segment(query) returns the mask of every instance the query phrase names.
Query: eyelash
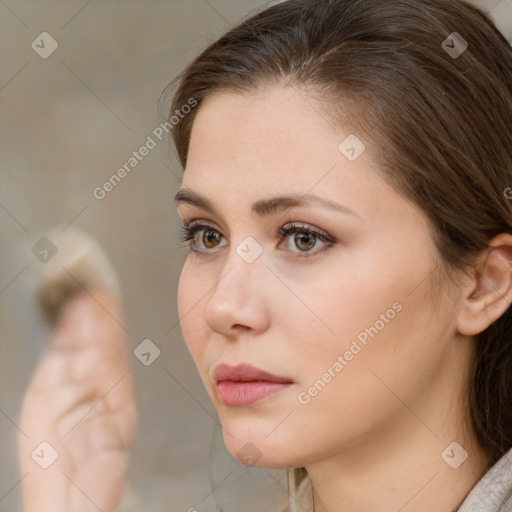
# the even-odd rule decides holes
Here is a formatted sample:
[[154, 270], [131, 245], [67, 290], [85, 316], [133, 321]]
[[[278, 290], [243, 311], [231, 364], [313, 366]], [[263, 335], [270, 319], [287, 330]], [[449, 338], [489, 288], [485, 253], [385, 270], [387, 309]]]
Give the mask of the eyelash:
[[[333, 239], [318, 231], [303, 225], [292, 223], [279, 229], [279, 236], [284, 239], [291, 234], [299, 233], [303, 233], [314, 236], [317, 239], [326, 244], [323, 248], [315, 251], [299, 252], [292, 251], [296, 256], [298, 258], [309, 258], [327, 249], [331, 246], [336, 243]], [[194, 225], [184, 225], [180, 226], [180, 230], [181, 234], [180, 239], [192, 252], [201, 254], [207, 252], [212, 252], [208, 249], [197, 249], [195, 241], [197, 233], [206, 229], [219, 233], [216, 229], [211, 226], [204, 224], [196, 224]]]

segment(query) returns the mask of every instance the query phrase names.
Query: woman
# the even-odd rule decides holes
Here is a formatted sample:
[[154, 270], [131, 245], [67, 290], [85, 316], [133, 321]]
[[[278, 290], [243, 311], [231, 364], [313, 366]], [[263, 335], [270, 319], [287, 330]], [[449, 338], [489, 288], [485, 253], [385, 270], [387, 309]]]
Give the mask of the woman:
[[[257, 467], [289, 469], [291, 510], [322, 512], [389, 511], [512, 511], [512, 211], [508, 192], [512, 184], [512, 48], [482, 12], [460, 0], [330, 0], [288, 0], [247, 19], [209, 47], [171, 85], [174, 141], [185, 172], [176, 200], [189, 253], [182, 272], [178, 292], [181, 327], [189, 349], [220, 418], [227, 450], [241, 461]], [[88, 500], [111, 511], [120, 486], [106, 486], [108, 471], [97, 463], [94, 475], [104, 483], [100, 492], [89, 482]], [[132, 437], [126, 432], [116, 438], [113, 466], [122, 474], [123, 459]], [[43, 485], [34, 478], [24, 482], [28, 504]], [[105, 420], [90, 433], [116, 430]], [[61, 478], [61, 497], [76, 486]], [[96, 444], [95, 455], [108, 451]]]

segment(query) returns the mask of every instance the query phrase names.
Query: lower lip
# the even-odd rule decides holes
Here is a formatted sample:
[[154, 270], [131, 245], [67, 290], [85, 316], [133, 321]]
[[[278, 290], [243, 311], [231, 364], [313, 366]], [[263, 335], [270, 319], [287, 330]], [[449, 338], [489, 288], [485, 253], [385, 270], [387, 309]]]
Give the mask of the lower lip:
[[248, 382], [234, 381], [220, 381], [217, 386], [218, 392], [222, 401], [227, 405], [231, 407], [239, 407], [248, 406], [260, 401], [290, 386], [291, 383], [286, 383], [266, 381], [252, 381]]

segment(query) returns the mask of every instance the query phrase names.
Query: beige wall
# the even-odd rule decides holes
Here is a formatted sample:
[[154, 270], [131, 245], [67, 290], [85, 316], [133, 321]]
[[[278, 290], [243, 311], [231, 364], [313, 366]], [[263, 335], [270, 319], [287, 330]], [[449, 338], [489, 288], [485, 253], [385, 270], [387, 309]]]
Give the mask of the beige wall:
[[[15, 424], [23, 391], [42, 350], [46, 333], [33, 303], [33, 289], [44, 266], [31, 252], [31, 247], [49, 227], [71, 223], [94, 235], [103, 245], [119, 273], [124, 293], [130, 349], [149, 337], [163, 350], [160, 358], [147, 369], [134, 358], [133, 365], [142, 417], [131, 464], [132, 510], [143, 512], [196, 508], [200, 512], [212, 510], [207, 471], [209, 445], [215, 414], [186, 350], [178, 325], [167, 336], [163, 335], [178, 322], [175, 293], [184, 252], [178, 251], [177, 224], [172, 197], [179, 183], [180, 167], [169, 153], [168, 142], [162, 142], [102, 201], [91, 193], [107, 179], [146, 141], [146, 137], [164, 120], [155, 109], [159, 93], [178, 70], [214, 38], [253, 9], [264, 4], [262, 0], [93, 0], [6, 0], [0, 3], [0, 30], [2, 45], [0, 64], [0, 248], [0, 512], [19, 511], [19, 485], [13, 445], [16, 434]], [[512, 39], [512, 2], [508, 0], [476, 1], [495, 16], [504, 32]], [[43, 31], [50, 33], [60, 46], [51, 56], [43, 60], [31, 47], [31, 42]], [[168, 375], [168, 370], [188, 393]]]

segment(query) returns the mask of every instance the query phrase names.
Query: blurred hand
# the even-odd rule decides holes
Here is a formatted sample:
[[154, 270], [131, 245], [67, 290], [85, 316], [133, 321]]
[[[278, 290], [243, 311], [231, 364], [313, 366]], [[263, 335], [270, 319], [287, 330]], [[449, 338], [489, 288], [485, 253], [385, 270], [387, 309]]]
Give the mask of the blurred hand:
[[[22, 481], [22, 490], [25, 512], [112, 512], [118, 504], [122, 495], [128, 462], [129, 450], [134, 436], [136, 423], [136, 408], [134, 386], [125, 344], [124, 330], [116, 320], [122, 321], [120, 307], [116, 298], [108, 290], [96, 289], [89, 294], [84, 292], [74, 297], [65, 307], [48, 343], [47, 351], [38, 366], [25, 395], [20, 420], [20, 428], [29, 437], [19, 434], [19, 451]], [[54, 449], [59, 457], [46, 469], [42, 468], [55, 457]], [[44, 445], [38, 448], [43, 441], [53, 448]]]

